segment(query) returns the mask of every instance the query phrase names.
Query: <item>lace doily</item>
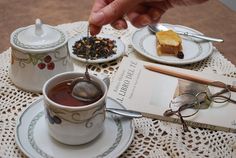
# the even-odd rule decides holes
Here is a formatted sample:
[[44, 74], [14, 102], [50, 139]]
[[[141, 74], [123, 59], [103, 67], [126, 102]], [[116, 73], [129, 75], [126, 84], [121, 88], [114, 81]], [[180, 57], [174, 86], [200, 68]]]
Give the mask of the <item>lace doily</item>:
[[[171, 123], [152, 119], [143, 118], [139, 119], [134, 119], [135, 129], [135, 135], [131, 145], [121, 157], [142, 158], [146, 157], [150, 158], [181, 157], [210, 157], [214, 158], [231, 157], [236, 157], [236, 134], [197, 128], [189, 128], [190, 132], [184, 133], [181, 125]], [[9, 49], [1, 54], [0, 55], [0, 88], [0, 139], [0, 158], [21, 158], [26, 157], [18, 148], [15, 142], [15, 126], [17, 117], [33, 102], [39, 98], [41, 94], [32, 93], [23, 91], [15, 87], [12, 83], [9, 78], [10, 54], [11, 49]], [[236, 78], [236, 67], [222, 56], [215, 48], [213, 54], [208, 58], [200, 62], [194, 64], [180, 67], [188, 69], [210, 73], [215, 73]], [[128, 30], [120, 31], [114, 30], [109, 26], [105, 26], [102, 31], [105, 33], [112, 34], [121, 38], [126, 45], [126, 55], [132, 58], [136, 58], [142, 60], [147, 60], [134, 51], [130, 41], [131, 36], [135, 28], [130, 25]], [[107, 74], [112, 78], [119, 66], [119, 64], [122, 59], [121, 58], [107, 63], [89, 65], [90, 70], [94, 73], [98, 73], [102, 72]], [[76, 22], [78, 23], [64, 24], [57, 27], [68, 33], [70, 37], [85, 31], [87, 26], [87, 22]], [[75, 62], [75, 71], [84, 71], [84, 63]]]

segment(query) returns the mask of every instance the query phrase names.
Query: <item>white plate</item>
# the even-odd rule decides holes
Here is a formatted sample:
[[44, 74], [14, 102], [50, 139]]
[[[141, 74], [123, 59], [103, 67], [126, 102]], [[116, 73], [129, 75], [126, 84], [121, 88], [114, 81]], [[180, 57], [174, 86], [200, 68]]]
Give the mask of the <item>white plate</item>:
[[[109, 34], [100, 34], [96, 36], [98, 37], [107, 38], [108, 38], [115, 41], [116, 43], [117, 48], [116, 49], [116, 54], [114, 54], [106, 58], [102, 58], [94, 60], [88, 60], [88, 63], [102, 63], [111, 61], [116, 59], [122, 56], [125, 52], [125, 46], [121, 40], [114, 36]], [[80, 34], [73, 37], [68, 40], [68, 46], [69, 52], [72, 58], [74, 58], [76, 60], [84, 62], [87, 60], [79, 57], [74, 54], [73, 53], [73, 46], [75, 43], [77, 41], [87, 36], [84, 34]]]
[[[148, 58], [154, 61], [166, 64], [179, 65], [181, 65], [193, 63], [200, 61], [208, 57], [212, 52], [213, 47], [211, 42], [208, 42], [194, 38], [192, 38], [185, 36], [181, 36], [182, 40], [182, 44], [184, 56], [184, 59], [180, 59], [176, 57], [172, 56], [160, 56], [157, 54], [156, 45], [156, 38], [154, 34], [150, 33], [150, 32], [147, 27], [144, 28], [139, 30], [135, 32], [134, 33], [132, 37], [132, 42], [133, 46], [139, 53]], [[173, 30], [185, 32], [188, 32], [196, 34], [202, 34], [202, 33], [198, 31], [184, 26], [178, 25], [162, 24], [164, 25], [168, 28]]]
[[[42, 98], [35, 102], [26, 109], [19, 118], [17, 122], [16, 131], [16, 141], [19, 147], [28, 157], [43, 158], [90, 158], [99, 157], [110, 158], [117, 157], [123, 153], [129, 146], [132, 141], [134, 134], [134, 128], [132, 120], [107, 113], [107, 117], [105, 121], [105, 128], [101, 135], [97, 138], [88, 144], [75, 146], [65, 145], [58, 142], [51, 137], [48, 133], [44, 113], [43, 100]], [[109, 99], [107, 101], [107, 107], [122, 108], [121, 105], [113, 100]]]

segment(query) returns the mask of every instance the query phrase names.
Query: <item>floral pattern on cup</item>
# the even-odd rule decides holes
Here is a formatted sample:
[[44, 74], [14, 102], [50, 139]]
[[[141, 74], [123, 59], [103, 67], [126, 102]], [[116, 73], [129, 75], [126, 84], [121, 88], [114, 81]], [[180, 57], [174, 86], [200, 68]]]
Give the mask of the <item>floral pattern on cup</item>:
[[[61, 55], [65, 53], [61, 53], [59, 49], [51, 52], [49, 53], [41, 53], [39, 54], [27, 53], [26, 52], [24, 56], [19, 56], [18, 54], [20, 53], [16, 50], [14, 49], [12, 50], [11, 59], [11, 64], [15, 64], [16, 60], [18, 62], [20, 67], [23, 68], [27, 65], [25, 64], [32, 64], [38, 68], [40, 70], [46, 69], [49, 70], [54, 70], [55, 68], [55, 63], [59, 61], [64, 60], [63, 63], [65, 65], [67, 64], [68, 56], [67, 54], [63, 55]], [[59, 48], [62, 49], [67, 49], [65, 48]]]
[[57, 116], [55, 115], [51, 115], [48, 109], [46, 111], [46, 116], [50, 123], [52, 124], [56, 123], [54, 124], [61, 124], [62, 120]]
[[50, 123], [51, 124], [60, 124], [64, 121], [69, 122], [74, 124], [78, 124], [85, 123], [85, 127], [87, 128], [91, 128], [93, 126], [93, 122], [91, 120], [97, 117], [98, 115], [103, 118], [103, 122], [105, 119], [105, 111], [104, 113], [105, 107], [105, 103], [103, 103], [95, 109], [91, 109], [90, 111], [86, 111], [76, 110], [72, 111], [57, 109], [49, 105], [45, 105], [47, 106], [46, 111], [46, 116]]

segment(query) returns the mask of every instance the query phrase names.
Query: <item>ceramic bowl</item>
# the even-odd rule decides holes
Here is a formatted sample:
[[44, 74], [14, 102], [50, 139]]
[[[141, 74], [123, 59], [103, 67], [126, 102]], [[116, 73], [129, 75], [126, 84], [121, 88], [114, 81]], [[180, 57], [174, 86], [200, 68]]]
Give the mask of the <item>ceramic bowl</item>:
[[70, 59], [67, 46], [68, 39], [65, 33], [60, 30], [56, 28], [42, 23], [40, 19], [37, 19], [34, 25], [29, 26], [17, 29], [12, 33], [10, 38], [11, 50], [11, 58], [10, 77], [13, 83], [18, 87], [25, 90], [33, 92], [41, 92], [44, 84], [47, 80], [57, 74], [73, 70], [73, 65]]

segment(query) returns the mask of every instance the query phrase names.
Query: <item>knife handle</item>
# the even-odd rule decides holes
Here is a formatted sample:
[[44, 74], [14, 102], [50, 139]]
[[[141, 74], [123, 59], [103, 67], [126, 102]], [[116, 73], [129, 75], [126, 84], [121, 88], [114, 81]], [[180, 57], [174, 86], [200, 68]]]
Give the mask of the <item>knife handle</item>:
[[199, 35], [186, 32], [176, 32], [181, 35], [193, 37], [197, 38], [202, 39], [213, 42], [220, 42], [220, 43], [225, 41], [222, 39], [217, 38], [209, 37], [203, 35]]

